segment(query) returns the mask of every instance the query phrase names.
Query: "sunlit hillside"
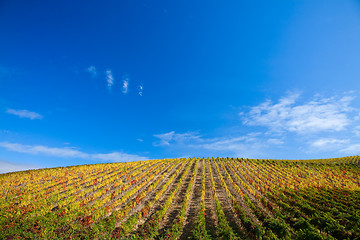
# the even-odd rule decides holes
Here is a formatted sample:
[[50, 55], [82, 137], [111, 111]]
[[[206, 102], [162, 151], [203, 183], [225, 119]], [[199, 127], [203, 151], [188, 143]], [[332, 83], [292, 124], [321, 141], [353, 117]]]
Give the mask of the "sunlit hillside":
[[9, 173], [0, 175], [0, 239], [194, 239], [360, 239], [360, 160], [358, 156], [333, 159], [311, 160], [274, 160], [252, 159], [171, 159], [105, 164], [87, 165]]

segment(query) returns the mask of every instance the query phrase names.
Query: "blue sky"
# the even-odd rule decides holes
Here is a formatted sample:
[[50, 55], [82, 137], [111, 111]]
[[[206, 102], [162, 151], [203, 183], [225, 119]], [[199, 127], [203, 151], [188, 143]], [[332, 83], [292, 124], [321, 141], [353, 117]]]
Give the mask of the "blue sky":
[[32, 1], [4, 0], [0, 5], [0, 173], [24, 169], [134, 160], [182, 157], [233, 157], [299, 159], [337, 157], [360, 154], [360, 3], [356, 1], [173, 1]]

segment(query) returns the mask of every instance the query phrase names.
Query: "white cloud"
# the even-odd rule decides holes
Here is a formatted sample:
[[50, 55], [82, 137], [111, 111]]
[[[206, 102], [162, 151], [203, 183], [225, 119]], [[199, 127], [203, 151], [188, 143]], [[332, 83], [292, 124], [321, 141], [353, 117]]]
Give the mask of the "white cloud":
[[13, 163], [6, 161], [0, 160], [0, 173], [4, 173], [18, 171], [22, 171], [31, 169], [35, 169], [39, 168], [38, 166], [29, 164], [23, 164]]
[[267, 101], [257, 106], [251, 108], [250, 112], [246, 114], [242, 113], [241, 114], [244, 120], [244, 124], [255, 126], [267, 126], [271, 131], [278, 132], [285, 131], [303, 134], [325, 131], [339, 131], [343, 130], [350, 125], [352, 119], [350, 115], [355, 109], [349, 106], [351, 102], [354, 98], [350, 96], [345, 96], [339, 99], [335, 97], [327, 98], [316, 97], [312, 100], [303, 104], [297, 103], [299, 97], [299, 93], [296, 93], [280, 99], [278, 103], [272, 103], [271, 101]]
[[110, 91], [114, 83], [114, 80], [113, 75], [111, 70], [106, 70], [105, 75], [106, 73], [106, 76], [107, 86]]
[[129, 83], [130, 79], [128, 75], [126, 74], [124, 74], [122, 78], [122, 84], [123, 82], [122, 91], [125, 95], [128, 91], [129, 85]]
[[38, 113], [29, 111], [27, 110], [19, 110], [11, 109], [7, 109], [6, 112], [10, 114], [15, 115], [21, 118], [28, 118], [32, 120], [37, 119], [41, 119], [44, 117]]
[[89, 67], [85, 70], [91, 74], [91, 77], [96, 78], [98, 73], [97, 74], [97, 70], [95, 66], [91, 66]]
[[160, 139], [160, 141], [154, 143], [154, 146], [163, 146], [170, 145], [170, 143], [183, 143], [186, 141], [200, 138], [200, 136], [198, 132], [190, 132], [179, 134], [180, 133], [175, 133], [175, 131], [171, 131], [171, 132], [160, 134], [153, 135], [155, 136], [155, 137]]
[[119, 152], [105, 153], [87, 153], [71, 148], [61, 148], [49, 147], [41, 145], [25, 145], [17, 143], [0, 142], [0, 147], [6, 148], [8, 150], [16, 152], [31, 154], [42, 154], [56, 157], [69, 158], [74, 158], [87, 159], [109, 161], [115, 161], [113, 162], [122, 161], [128, 161], [145, 160], [149, 159], [147, 157]]

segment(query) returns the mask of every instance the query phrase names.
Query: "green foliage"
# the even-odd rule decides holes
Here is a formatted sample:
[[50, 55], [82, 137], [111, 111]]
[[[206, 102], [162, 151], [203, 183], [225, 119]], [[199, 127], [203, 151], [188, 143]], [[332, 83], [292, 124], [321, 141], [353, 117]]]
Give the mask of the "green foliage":
[[264, 221], [264, 226], [265, 226], [270, 229], [278, 236], [281, 238], [288, 239], [291, 237], [291, 234], [286, 223], [285, 222], [278, 219], [273, 218], [269, 218]]
[[200, 207], [196, 221], [194, 227], [192, 231], [192, 237], [190, 237], [194, 240], [198, 239], [199, 240], [210, 240], [211, 238], [211, 236], [207, 233], [205, 219], [205, 208], [203, 204], [201, 204]]
[[300, 229], [297, 233], [296, 239], [303, 240], [322, 240], [327, 239], [317, 231], [316, 230], [304, 229]]

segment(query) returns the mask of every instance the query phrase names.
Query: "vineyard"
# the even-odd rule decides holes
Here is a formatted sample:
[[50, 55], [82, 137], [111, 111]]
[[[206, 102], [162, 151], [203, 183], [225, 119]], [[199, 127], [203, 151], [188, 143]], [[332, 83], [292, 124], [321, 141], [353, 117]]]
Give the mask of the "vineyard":
[[234, 158], [190, 159], [170, 159], [133, 162], [87, 165], [58, 168], [33, 170], [0, 174], [0, 239], [360, 239], [360, 156], [342, 158], [315, 160], [275, 160]]

